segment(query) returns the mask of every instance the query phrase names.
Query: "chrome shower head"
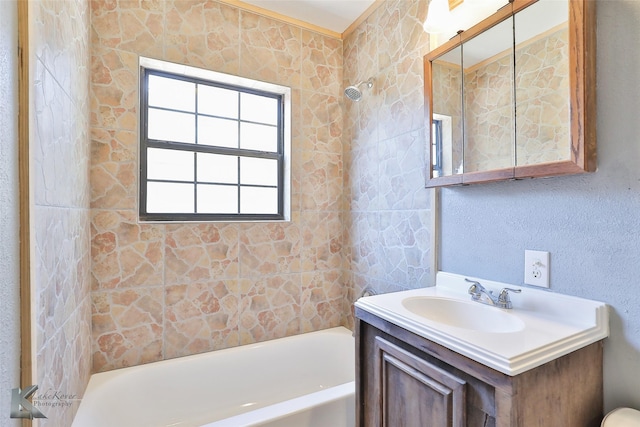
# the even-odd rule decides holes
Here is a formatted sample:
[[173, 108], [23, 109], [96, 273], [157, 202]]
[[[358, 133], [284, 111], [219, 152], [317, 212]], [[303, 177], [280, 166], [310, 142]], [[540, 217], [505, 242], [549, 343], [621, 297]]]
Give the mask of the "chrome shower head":
[[348, 86], [344, 92], [347, 97], [352, 100], [358, 102], [362, 97], [362, 91], [358, 88], [365, 83], [369, 89], [373, 87], [373, 78], [370, 78], [366, 81], [362, 81], [356, 85]]
[[362, 96], [362, 92], [359, 90], [357, 86], [352, 85], [347, 87], [344, 92], [346, 96], [350, 99], [354, 101], [358, 101], [360, 100]]

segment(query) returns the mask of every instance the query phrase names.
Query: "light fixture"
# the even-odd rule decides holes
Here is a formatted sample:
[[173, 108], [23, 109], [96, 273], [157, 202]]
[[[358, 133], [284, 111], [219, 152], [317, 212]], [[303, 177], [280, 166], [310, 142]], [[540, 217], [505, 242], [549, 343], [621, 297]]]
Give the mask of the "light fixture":
[[450, 29], [452, 18], [449, 6], [449, 0], [431, 0], [429, 6], [426, 20], [423, 25], [425, 31], [431, 34], [438, 34], [443, 33]]

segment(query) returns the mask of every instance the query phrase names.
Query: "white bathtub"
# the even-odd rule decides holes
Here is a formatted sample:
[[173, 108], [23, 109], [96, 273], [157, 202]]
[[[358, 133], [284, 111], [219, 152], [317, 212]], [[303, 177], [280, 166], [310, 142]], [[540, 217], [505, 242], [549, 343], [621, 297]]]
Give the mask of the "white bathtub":
[[249, 345], [95, 374], [91, 378], [72, 427], [234, 427], [251, 426], [274, 427], [353, 427], [355, 423], [354, 341], [350, 331], [341, 327]]

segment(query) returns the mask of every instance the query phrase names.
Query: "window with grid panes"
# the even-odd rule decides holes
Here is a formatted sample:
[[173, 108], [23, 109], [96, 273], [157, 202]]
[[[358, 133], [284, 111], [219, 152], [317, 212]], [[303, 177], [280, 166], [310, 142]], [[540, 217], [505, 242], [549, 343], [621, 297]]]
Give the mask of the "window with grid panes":
[[[210, 80], [197, 76], [141, 67], [141, 91], [140, 216], [143, 220], [182, 221], [284, 220], [287, 209], [285, 151], [285, 96], [291, 93], [285, 88], [213, 72], [219, 80]], [[241, 85], [219, 81], [226, 75], [230, 81], [245, 83]], [[276, 91], [261, 90], [261, 86], [274, 86]]]

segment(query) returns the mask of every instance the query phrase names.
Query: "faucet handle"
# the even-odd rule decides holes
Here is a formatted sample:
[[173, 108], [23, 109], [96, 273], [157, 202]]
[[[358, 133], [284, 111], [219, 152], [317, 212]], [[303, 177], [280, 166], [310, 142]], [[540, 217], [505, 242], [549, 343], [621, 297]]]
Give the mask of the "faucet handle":
[[511, 309], [512, 307], [512, 303], [509, 296], [509, 292], [517, 293], [521, 293], [523, 291], [520, 289], [504, 288], [500, 291], [498, 299], [498, 304], [502, 307], [507, 309]]
[[471, 280], [465, 277], [465, 281], [471, 283], [471, 285], [468, 289], [468, 293], [472, 296], [472, 299], [476, 301], [480, 299], [482, 291], [486, 290], [485, 289], [478, 281]]
[[480, 283], [480, 282], [465, 278], [464, 280], [472, 284], [469, 289], [471, 290], [474, 286], [478, 288], [476, 289], [484, 290], [484, 288]]

